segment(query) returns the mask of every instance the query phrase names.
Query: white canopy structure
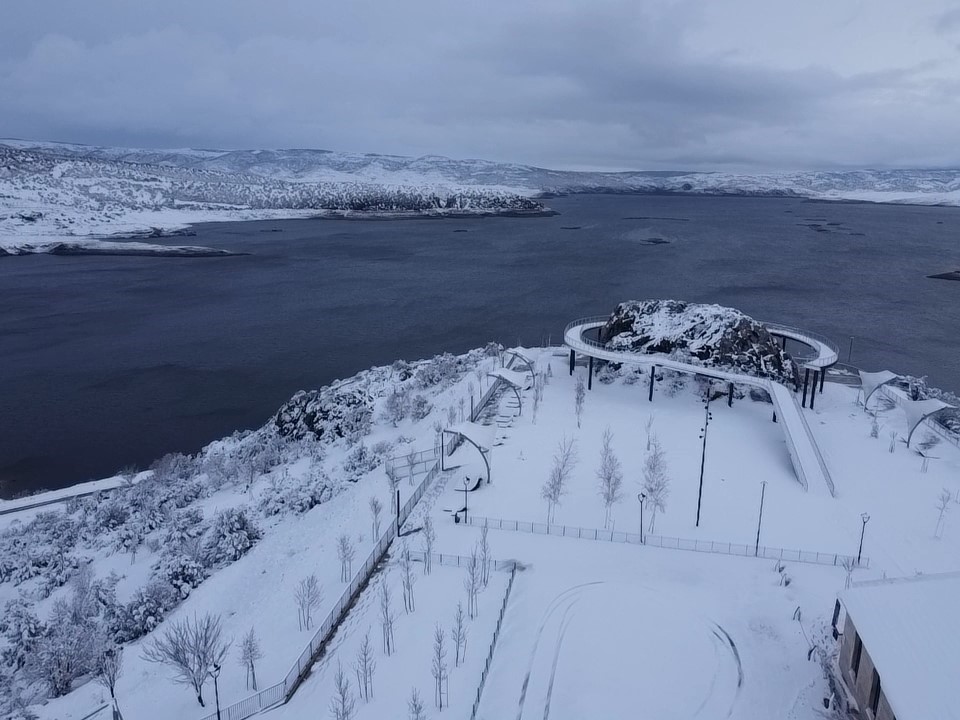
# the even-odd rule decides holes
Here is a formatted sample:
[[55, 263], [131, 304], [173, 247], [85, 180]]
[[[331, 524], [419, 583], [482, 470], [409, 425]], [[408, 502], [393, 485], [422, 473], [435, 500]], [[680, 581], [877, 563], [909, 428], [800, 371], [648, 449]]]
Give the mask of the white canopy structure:
[[443, 430], [444, 433], [450, 433], [460, 437], [478, 450], [484, 462], [487, 472], [487, 482], [491, 482], [491, 473], [488, 455], [494, 443], [496, 430], [494, 426], [486, 426], [471, 422], [465, 422]]
[[897, 374], [890, 371], [868, 372], [858, 370], [861, 381], [861, 386], [863, 394], [863, 403], [865, 410], [869, 400], [873, 393], [883, 385], [888, 383], [899, 377]]
[[506, 383], [514, 392], [517, 398], [520, 411], [522, 415], [522, 401], [520, 391], [528, 386], [528, 382], [525, 374], [520, 372], [505, 368], [499, 368], [487, 374], [490, 377], [500, 379]]
[[940, 400], [934, 399], [928, 399], [916, 401], [903, 401], [902, 406], [907, 419], [908, 427], [907, 446], [910, 447], [910, 441], [915, 430], [923, 421], [941, 411], [952, 406]]

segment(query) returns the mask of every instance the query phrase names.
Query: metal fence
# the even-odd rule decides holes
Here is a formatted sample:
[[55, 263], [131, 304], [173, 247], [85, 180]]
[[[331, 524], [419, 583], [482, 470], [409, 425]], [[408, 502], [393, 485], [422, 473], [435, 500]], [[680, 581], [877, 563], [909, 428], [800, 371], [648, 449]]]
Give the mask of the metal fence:
[[516, 564], [512, 563], [509, 579], [499, 613], [492, 640], [481, 675], [480, 681], [470, 715], [471, 720], [476, 720], [482, 694], [491, 665], [496, 644], [498, 640], [508, 602], [514, 582], [517, 570]]
[[[417, 451], [416, 466], [424, 462], [430, 467], [417, 488], [401, 507], [397, 517], [389, 524], [355, 576], [286, 675], [283, 680], [220, 710], [219, 720], [244, 720], [262, 711], [289, 699], [305, 677], [307, 672], [320, 654], [386, 554], [399, 529], [440, 472], [440, 463], [435, 450]], [[495, 389], [500, 384], [499, 380], [492, 384], [477, 406], [474, 416], [479, 416], [480, 411], [494, 396]], [[446, 554], [435, 554], [439, 564], [465, 563], [467, 558]], [[460, 437], [456, 437], [443, 447], [448, 456], [455, 448]], [[408, 456], [400, 455], [387, 461], [401, 460], [410, 468]], [[218, 720], [218, 713], [214, 712], [205, 716], [200, 720]], [[505, 569], [509, 563], [494, 563], [494, 569]], [[433, 457], [432, 467], [427, 457]]]
[[851, 562], [856, 567], [869, 568], [869, 558], [862, 556], [859, 563], [856, 556], [834, 553], [787, 549], [760, 545], [750, 545], [719, 541], [688, 539], [655, 535], [631, 533], [611, 530], [532, 522], [509, 520], [471, 515], [466, 522], [471, 526], [486, 526], [497, 529], [573, 538], [651, 546], [661, 548], [789, 561], [823, 565], [843, 566], [844, 562]]

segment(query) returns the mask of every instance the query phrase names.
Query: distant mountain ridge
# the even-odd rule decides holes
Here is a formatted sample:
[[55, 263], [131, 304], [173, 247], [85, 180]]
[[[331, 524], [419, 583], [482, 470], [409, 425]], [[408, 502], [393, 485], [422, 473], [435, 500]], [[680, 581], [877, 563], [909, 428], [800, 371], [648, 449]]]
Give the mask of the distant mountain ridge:
[[2, 145], [67, 157], [243, 174], [292, 182], [360, 182], [397, 185], [435, 184], [462, 187], [490, 187], [529, 195], [597, 192], [652, 193], [661, 192], [801, 197], [929, 204], [960, 204], [960, 170], [893, 169], [889, 170], [811, 171], [784, 173], [744, 174], [720, 172], [656, 171], [598, 172], [553, 170], [539, 167], [474, 159], [458, 160], [432, 155], [415, 158], [394, 155], [349, 153], [310, 149], [236, 150], [185, 149], [161, 150], [118, 148], [0, 139]]
[[717, 172], [647, 171], [623, 172], [575, 172], [480, 160], [458, 160], [437, 156], [411, 157], [297, 149], [279, 150], [137, 149], [0, 139], [0, 249], [9, 254], [49, 252], [65, 240], [83, 238], [89, 247], [98, 235], [160, 233], [199, 222], [330, 215], [354, 215], [364, 217], [542, 214], [550, 211], [540, 201], [551, 196], [579, 193], [668, 193], [786, 197], [895, 203], [960, 205], [960, 170], [866, 170], [748, 175]]

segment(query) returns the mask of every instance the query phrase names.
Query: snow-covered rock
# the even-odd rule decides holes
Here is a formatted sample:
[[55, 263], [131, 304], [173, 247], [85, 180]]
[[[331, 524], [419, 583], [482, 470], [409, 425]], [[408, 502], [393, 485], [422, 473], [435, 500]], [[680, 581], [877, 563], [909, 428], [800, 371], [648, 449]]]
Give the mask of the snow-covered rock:
[[612, 349], [665, 354], [707, 367], [723, 368], [783, 382], [795, 382], [795, 370], [789, 356], [763, 325], [738, 310], [717, 305], [689, 303], [671, 300], [622, 301], [601, 330], [600, 340]]

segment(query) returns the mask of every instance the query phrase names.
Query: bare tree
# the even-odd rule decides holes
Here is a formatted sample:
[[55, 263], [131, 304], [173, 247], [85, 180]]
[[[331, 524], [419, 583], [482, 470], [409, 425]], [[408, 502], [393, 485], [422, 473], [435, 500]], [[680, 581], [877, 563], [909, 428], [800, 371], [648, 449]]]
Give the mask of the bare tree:
[[399, 511], [397, 504], [397, 493], [399, 481], [399, 478], [395, 468], [392, 462], [386, 463], [385, 471], [391, 498], [391, 511], [394, 515], [398, 515]]
[[322, 587], [313, 573], [299, 582], [294, 595], [298, 610], [298, 622], [300, 630], [309, 630], [312, 623], [312, 612], [320, 603], [322, 599]]
[[348, 534], [343, 534], [338, 537], [337, 547], [338, 557], [341, 564], [341, 581], [349, 583], [352, 572], [352, 564], [355, 554], [354, 547]]
[[417, 689], [413, 687], [408, 704], [408, 720], [427, 720], [427, 718], [423, 702]]
[[457, 408], [451, 405], [448, 409], [447, 417], [447, 421], [448, 427], [456, 424], [457, 420]]
[[115, 691], [117, 681], [122, 673], [123, 645], [110, 644], [98, 654], [95, 670], [97, 682], [108, 691], [117, 714], [119, 713]]
[[465, 659], [465, 650], [467, 639], [467, 632], [465, 624], [465, 616], [462, 602], [458, 602], [453, 626], [450, 633], [455, 646], [455, 666], [458, 667], [461, 659]]
[[936, 507], [939, 512], [937, 523], [935, 529], [934, 537], [938, 539], [942, 538], [944, 527], [945, 514], [949, 508], [949, 504], [952, 498], [952, 494], [950, 490], [944, 488], [938, 498]]
[[395, 616], [392, 610], [392, 599], [389, 587], [385, 577], [380, 582], [380, 612], [383, 647], [383, 651], [389, 658], [395, 650], [394, 639], [394, 628]]
[[610, 527], [613, 505], [621, 501], [623, 497], [622, 489], [623, 477], [621, 465], [612, 448], [613, 435], [608, 425], [603, 433], [600, 466], [597, 472], [597, 476], [599, 480], [599, 493], [604, 502], [605, 512], [604, 528]]
[[890, 431], [889, 438], [890, 436], [890, 440], [888, 448], [889, 453], [894, 454], [896, 447], [897, 435], [896, 431]]
[[442, 710], [445, 685], [448, 678], [448, 670], [446, 659], [445, 635], [439, 623], [435, 627], [431, 672], [435, 681], [435, 699], [438, 709]]
[[581, 427], [582, 416], [586, 394], [585, 384], [582, 375], [578, 374], [575, 383], [575, 409], [578, 429]]
[[400, 564], [402, 575], [402, 587], [405, 610], [408, 614], [415, 611], [414, 587], [416, 580], [413, 570], [413, 564], [409, 548], [405, 541], [400, 554]]
[[263, 656], [255, 630], [252, 626], [247, 634], [243, 637], [240, 647], [240, 660], [246, 671], [246, 685], [248, 690], [252, 684], [253, 691], [258, 690], [255, 665], [257, 660], [261, 659]]
[[645, 424], [646, 440], [646, 450], [648, 453], [651, 449], [651, 445], [652, 441], [655, 436], [653, 429], [655, 417], [651, 412]]
[[647, 532], [654, 532], [656, 513], [665, 511], [666, 501], [669, 494], [669, 477], [664, 452], [658, 439], [654, 436], [651, 441], [651, 449], [645, 460], [643, 470], [643, 490], [651, 507], [651, 516]]
[[481, 530], [480, 551], [481, 579], [481, 583], [484, 588], [489, 584], [489, 576], [492, 562], [491, 551], [488, 539], [488, 533], [489, 529], [486, 520]]
[[417, 451], [411, 448], [406, 457], [408, 465], [408, 484], [413, 487], [415, 472], [415, 467], [417, 463]]
[[172, 622], [162, 636], [151, 641], [144, 647], [143, 657], [146, 661], [169, 665], [175, 672], [175, 682], [192, 686], [195, 692], [200, 705], [204, 706], [202, 691], [204, 683], [211, 673], [211, 669], [222, 664], [230, 644], [222, 639], [222, 630], [219, 616], [207, 614], [201, 618], [195, 617]]
[[459, 418], [460, 422], [464, 422], [465, 416], [465, 398], [461, 396], [458, 400]]
[[371, 514], [372, 530], [372, 537], [375, 542], [380, 538], [380, 517], [383, 507], [381, 501], [373, 495], [369, 501], [369, 506]]
[[879, 423], [878, 415], [874, 413], [871, 419], [871, 424], [870, 437], [875, 439], [879, 437], [881, 427]]
[[330, 713], [334, 720], [351, 720], [355, 711], [356, 701], [353, 696], [348, 676], [344, 671], [342, 665], [338, 663], [338, 668], [334, 678], [335, 689], [334, 696], [331, 700], [330, 705]]
[[368, 631], [365, 635], [358, 651], [354, 667], [357, 677], [359, 696], [368, 702], [373, 696], [373, 678], [376, 667], [373, 650]]
[[429, 575], [432, 571], [432, 559], [433, 551], [436, 539], [436, 533], [429, 512], [425, 517], [422, 529], [422, 534], [425, 557], [424, 560], [424, 573]]
[[841, 561], [841, 565], [846, 572], [845, 583], [845, 589], [850, 589], [852, 585], [852, 578], [853, 572], [856, 567], [856, 560], [852, 557], [846, 557]]
[[475, 545], [467, 562], [466, 571], [466, 576], [464, 579], [464, 587], [467, 593], [468, 605], [468, 614], [471, 619], [475, 618], [478, 613], [478, 607], [477, 598], [481, 584], [481, 569], [476, 547]]
[[560, 505], [561, 499], [566, 492], [566, 488], [576, 461], [575, 440], [564, 437], [559, 444], [548, 479], [542, 487], [541, 496], [547, 503], [547, 524], [553, 522], [555, 508]]

